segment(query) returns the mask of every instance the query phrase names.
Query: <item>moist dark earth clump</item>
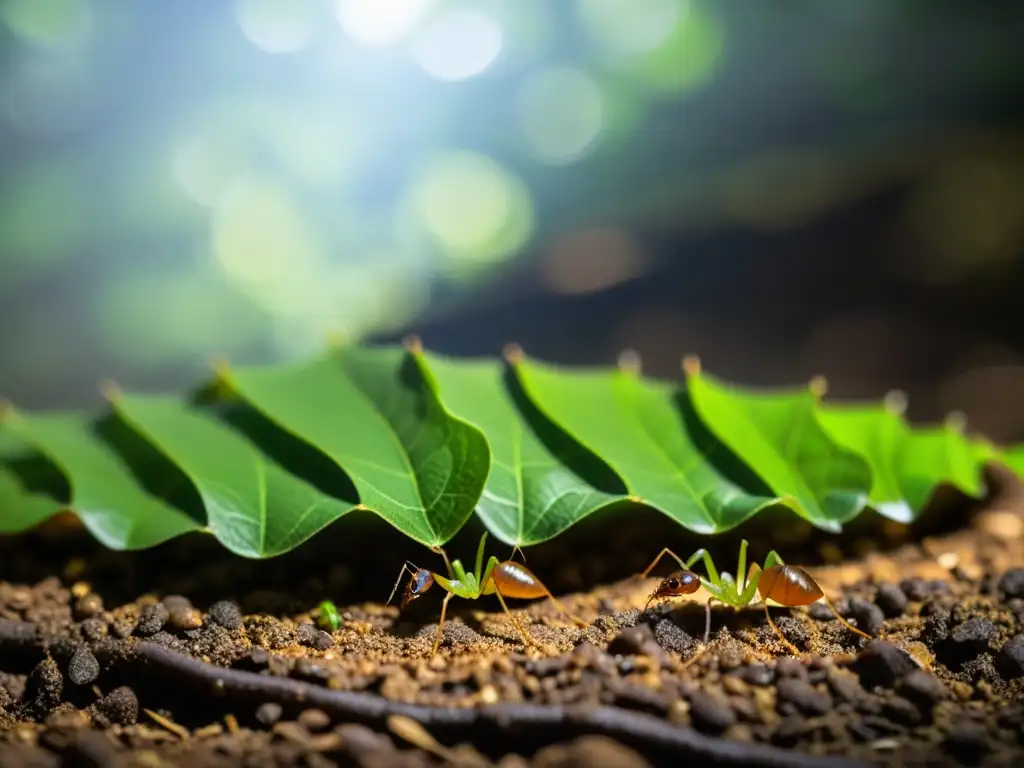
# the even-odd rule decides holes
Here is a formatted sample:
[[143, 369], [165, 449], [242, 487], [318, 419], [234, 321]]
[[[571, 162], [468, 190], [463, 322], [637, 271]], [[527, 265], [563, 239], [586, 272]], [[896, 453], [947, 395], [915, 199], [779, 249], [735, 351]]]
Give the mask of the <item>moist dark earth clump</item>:
[[578, 629], [545, 602], [513, 608], [536, 645], [525, 649], [512, 622], [488, 602], [452, 604], [439, 655], [428, 658], [436, 627], [436, 603], [420, 599], [406, 615], [380, 603], [339, 604], [344, 626], [331, 633], [318, 627], [314, 601], [297, 611], [289, 597], [268, 592], [238, 600], [213, 588], [187, 597], [141, 583], [148, 592], [129, 600], [90, 581], [89, 564], [71, 558], [37, 581], [0, 581], [0, 766], [112, 765], [501, 766], [708, 764], [799, 766], [841, 764], [934, 765], [1019, 765], [1024, 763], [1024, 519], [1019, 501], [993, 503], [961, 531], [809, 570], [844, 616], [876, 637], [869, 642], [840, 625], [823, 603], [804, 609], [772, 608], [776, 623], [803, 655], [792, 658], [757, 608], [713, 610], [711, 643], [703, 646], [704, 593], [641, 610], [658, 579], [628, 579], [563, 597], [567, 608], [590, 624]]

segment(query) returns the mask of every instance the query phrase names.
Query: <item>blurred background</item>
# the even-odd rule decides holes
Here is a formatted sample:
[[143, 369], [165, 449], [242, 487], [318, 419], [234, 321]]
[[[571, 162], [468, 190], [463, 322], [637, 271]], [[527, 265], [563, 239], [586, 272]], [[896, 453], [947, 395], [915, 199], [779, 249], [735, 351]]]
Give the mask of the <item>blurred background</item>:
[[681, 355], [698, 352], [711, 373], [748, 385], [796, 384], [825, 373], [836, 397], [878, 398], [891, 388], [906, 389], [916, 421], [963, 410], [972, 428], [1000, 441], [1024, 440], [1024, 4], [946, 0], [757, 3], [684, 0], [200, 0], [0, 0], [0, 393], [26, 408], [96, 406], [96, 380], [110, 376], [127, 389], [175, 391], [196, 384], [217, 354], [239, 363], [285, 361], [316, 353], [329, 333], [386, 342], [416, 330], [430, 350], [462, 355], [497, 355], [506, 341], [519, 341], [529, 354], [561, 363], [610, 365], [623, 347], [637, 349], [651, 375], [677, 377]]

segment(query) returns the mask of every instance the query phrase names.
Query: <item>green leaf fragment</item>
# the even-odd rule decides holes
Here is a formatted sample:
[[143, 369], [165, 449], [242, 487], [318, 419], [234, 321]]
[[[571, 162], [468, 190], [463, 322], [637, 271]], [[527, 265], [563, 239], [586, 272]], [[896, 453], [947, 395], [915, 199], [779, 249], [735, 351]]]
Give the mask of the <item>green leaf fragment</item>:
[[210, 416], [189, 408], [179, 399], [156, 396], [122, 396], [114, 400], [113, 407], [119, 414], [189, 477], [202, 499], [207, 515], [209, 529], [227, 549], [244, 557], [263, 558], [289, 551], [329, 524], [353, 509], [354, 504], [327, 496], [309, 483], [283, 469], [242, 436]]
[[903, 418], [900, 407], [825, 404], [818, 411], [819, 422], [834, 441], [864, 457], [871, 468], [872, 481], [868, 503], [885, 516], [898, 522], [909, 523], [916, 519], [929, 501], [936, 487], [943, 483], [949, 483], [971, 496], [979, 496], [983, 490], [979, 467], [984, 463], [983, 454], [978, 445], [971, 443], [952, 425], [913, 430]]
[[784, 502], [781, 498], [751, 494], [719, 472], [694, 440], [681, 415], [677, 389], [666, 384], [644, 380], [629, 371], [568, 370], [524, 360], [514, 366], [524, 389], [540, 411], [603, 459], [621, 476], [634, 500], [648, 504], [696, 532], [713, 533], [731, 529], [764, 508]]
[[414, 539], [428, 546], [442, 546], [459, 530], [472, 513], [486, 482], [490, 460], [487, 440], [479, 430], [447, 413], [411, 355], [400, 348], [347, 348], [307, 363], [285, 367], [235, 369], [224, 375], [238, 395], [280, 427], [323, 452], [348, 474], [357, 488], [362, 504]]
[[90, 532], [107, 547], [116, 550], [131, 550], [151, 547], [187, 532], [199, 530], [203, 525], [200, 521], [143, 489], [119, 453], [95, 431], [96, 423], [88, 416], [77, 413], [59, 412], [39, 415], [11, 414], [6, 417], [5, 426], [56, 464], [66, 476], [71, 488], [70, 506]]
[[26, 488], [17, 474], [9, 467], [0, 465], [0, 533], [18, 533], [28, 530], [67, 507], [58, 501], [45, 495], [32, 492]]
[[810, 389], [783, 392], [757, 391], [729, 386], [688, 365], [687, 386], [697, 412], [713, 433], [750, 467], [775, 493], [794, 498], [796, 511], [818, 527], [835, 531], [863, 510], [872, 483], [871, 468], [861, 456], [840, 446], [823, 430], [816, 417], [817, 395]]
[[527, 421], [526, 403], [517, 408], [513, 392], [507, 389], [503, 365], [493, 361], [458, 361], [429, 354], [424, 360], [448, 410], [481, 429], [490, 443], [492, 462], [486, 486], [477, 507], [477, 513], [494, 536], [511, 545], [528, 546], [549, 540], [586, 516], [602, 508], [623, 500], [623, 495], [594, 488], [573, 469], [582, 463], [595, 460], [588, 451], [564, 435], [555, 434], [556, 428], [542, 420]]

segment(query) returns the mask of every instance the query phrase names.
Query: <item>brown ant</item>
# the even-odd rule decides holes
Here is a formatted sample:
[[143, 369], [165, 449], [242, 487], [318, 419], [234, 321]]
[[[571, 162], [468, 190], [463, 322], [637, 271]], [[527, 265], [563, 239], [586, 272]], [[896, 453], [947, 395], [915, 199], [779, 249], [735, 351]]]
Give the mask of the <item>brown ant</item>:
[[581, 619], [570, 614], [535, 575], [522, 564], [509, 560], [501, 562], [494, 556], [489, 557], [486, 569], [482, 570], [484, 549], [487, 536], [486, 530], [479, 543], [475, 572], [467, 572], [459, 560], [450, 561], [440, 546], [435, 549], [444, 559], [448, 573], [446, 577], [408, 562], [404, 565], [389, 599], [389, 604], [406, 570], [412, 575], [405, 589], [400, 607], [404, 608], [411, 602], [425, 593], [436, 583], [448, 593], [443, 600], [439, 626], [430, 656], [436, 655], [442, 638], [448, 601], [454, 596], [472, 600], [484, 595], [495, 594], [517, 628], [526, 647], [534, 644], [507, 605], [504, 598], [531, 599], [547, 597], [559, 611], [567, 616], [577, 625], [585, 628], [589, 625]]
[[[763, 570], [753, 562], [745, 584], [742, 576], [746, 566], [747, 540], [742, 540], [737, 571], [739, 582], [726, 572], [719, 574], [709, 553], [702, 547], [685, 562], [666, 547], [640, 576], [645, 578], [666, 553], [678, 562], [683, 569], [665, 578], [650, 597], [644, 609], [655, 599], [675, 597], [695, 593], [702, 585], [711, 595], [706, 605], [705, 645], [710, 641], [711, 604], [716, 601], [736, 607], [748, 606], [754, 599], [755, 592], [759, 594], [765, 610], [767, 621], [786, 646], [797, 656], [801, 653], [783, 634], [773, 620], [768, 609], [768, 599], [787, 607], [805, 606], [822, 599], [840, 622], [852, 631], [870, 640], [872, 636], [859, 629], [842, 617], [817, 583], [805, 570], [797, 566], [786, 565], [774, 550], [768, 554]], [[708, 578], [704, 579], [689, 569], [702, 558]]]

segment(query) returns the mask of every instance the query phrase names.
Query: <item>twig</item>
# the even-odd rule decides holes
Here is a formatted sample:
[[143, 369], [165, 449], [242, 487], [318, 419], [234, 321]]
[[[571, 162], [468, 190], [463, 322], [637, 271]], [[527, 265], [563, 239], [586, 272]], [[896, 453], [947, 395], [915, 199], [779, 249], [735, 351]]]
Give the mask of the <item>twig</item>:
[[[819, 757], [765, 745], [713, 738], [651, 716], [611, 706], [572, 707], [505, 703], [478, 708], [434, 707], [392, 701], [376, 694], [332, 690], [308, 682], [219, 667], [149, 641], [125, 642], [122, 647], [124, 653], [114, 664], [130, 666], [136, 677], [156, 676], [224, 701], [257, 703], [274, 702], [294, 708], [316, 707], [341, 720], [361, 722], [379, 729], [386, 729], [388, 718], [395, 716], [412, 719], [445, 738], [491, 745], [511, 737], [519, 743], [528, 740], [551, 743], [586, 734], [602, 734], [642, 751], [667, 757], [692, 759], [706, 765], [751, 766], [758, 768], [854, 768], [871, 764], [837, 757]], [[0, 619], [0, 659], [6, 651], [34, 645], [41, 656], [45, 650], [33, 624]]]
[[563, 739], [586, 733], [605, 734], [635, 746], [700, 760], [712, 765], [741, 765], [786, 768], [843, 768], [867, 764], [840, 758], [821, 758], [763, 745], [716, 739], [653, 717], [614, 707], [602, 706], [580, 708], [523, 704], [499, 704], [481, 708], [431, 707], [391, 701], [375, 694], [331, 690], [306, 682], [214, 666], [144, 640], [135, 646], [136, 656], [147, 665], [179, 681], [221, 696], [257, 702], [272, 701], [317, 708], [341, 718], [384, 727], [388, 716], [404, 716], [449, 736], [473, 734], [473, 741], [481, 741], [482, 729], [512, 732], [519, 737], [528, 732], [537, 735], [544, 733]]

